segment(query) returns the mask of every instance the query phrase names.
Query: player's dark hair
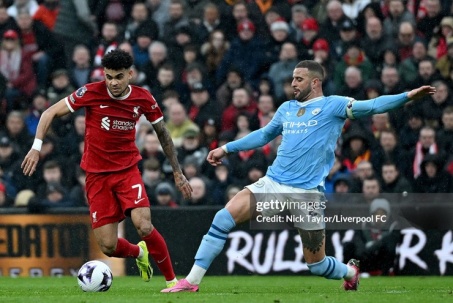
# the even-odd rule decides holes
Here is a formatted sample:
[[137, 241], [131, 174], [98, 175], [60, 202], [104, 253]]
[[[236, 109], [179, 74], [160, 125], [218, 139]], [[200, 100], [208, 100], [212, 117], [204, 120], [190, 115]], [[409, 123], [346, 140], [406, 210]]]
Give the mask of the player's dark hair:
[[113, 70], [117, 71], [123, 69], [130, 69], [133, 63], [133, 59], [132, 56], [128, 53], [124, 51], [119, 49], [115, 49], [107, 53], [102, 59], [102, 65], [104, 68]]
[[322, 81], [323, 81], [325, 77], [324, 70], [321, 64], [313, 60], [303, 60], [305, 61], [300, 61], [296, 66], [295, 68], [307, 68], [314, 78], [318, 78]]

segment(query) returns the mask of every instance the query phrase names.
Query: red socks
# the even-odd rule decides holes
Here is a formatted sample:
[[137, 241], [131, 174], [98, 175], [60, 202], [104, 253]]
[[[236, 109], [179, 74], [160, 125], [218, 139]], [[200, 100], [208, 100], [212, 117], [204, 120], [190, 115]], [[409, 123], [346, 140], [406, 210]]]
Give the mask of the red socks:
[[170, 281], [175, 278], [175, 274], [173, 270], [171, 259], [168, 251], [167, 246], [165, 241], [159, 232], [154, 228], [152, 232], [147, 236], [142, 238], [145, 242], [147, 246], [149, 253], [157, 265], [159, 269], [165, 277], [166, 281]]
[[140, 252], [140, 250], [139, 246], [132, 244], [125, 239], [123, 238], [118, 238], [116, 249], [110, 257], [126, 258], [130, 257], [135, 258], [137, 258]]

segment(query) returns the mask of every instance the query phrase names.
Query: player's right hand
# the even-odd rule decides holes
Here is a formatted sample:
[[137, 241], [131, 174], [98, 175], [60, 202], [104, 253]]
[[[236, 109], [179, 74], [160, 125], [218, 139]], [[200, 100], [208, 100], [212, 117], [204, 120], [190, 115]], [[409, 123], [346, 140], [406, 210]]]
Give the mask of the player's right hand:
[[39, 151], [38, 151], [34, 149], [30, 149], [30, 150], [25, 157], [21, 165], [21, 167], [23, 170], [24, 175], [29, 176], [30, 176], [36, 171], [36, 167], [39, 160]]
[[222, 163], [220, 160], [222, 158], [226, 155], [225, 151], [221, 148], [219, 147], [209, 152], [208, 157], [207, 155], [207, 160], [212, 166], [216, 166]]

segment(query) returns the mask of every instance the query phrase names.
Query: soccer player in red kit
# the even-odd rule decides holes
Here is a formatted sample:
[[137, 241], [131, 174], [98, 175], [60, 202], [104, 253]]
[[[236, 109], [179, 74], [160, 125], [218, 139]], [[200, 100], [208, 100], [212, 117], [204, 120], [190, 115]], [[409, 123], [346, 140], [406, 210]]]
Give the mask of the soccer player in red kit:
[[[153, 258], [166, 280], [167, 288], [172, 286], [177, 282], [173, 269], [170, 256], [164, 239], [152, 225], [151, 218], [150, 205], [137, 164], [141, 157], [135, 143], [135, 125], [142, 114], [152, 123], [164, 151], [172, 166], [176, 185], [186, 199], [190, 197], [192, 190], [178, 163], [174, 145], [163, 120], [163, 115], [154, 98], [147, 90], [129, 84], [132, 74], [133, 59], [128, 53], [117, 49], [106, 54], [102, 60], [105, 77], [105, 81], [91, 83], [84, 86], [47, 109], [41, 116], [33, 145], [22, 163], [22, 168], [25, 175], [31, 175], [35, 172], [43, 139], [55, 117], [59, 117], [85, 107], [86, 117], [85, 148], [80, 166], [87, 172], [86, 186], [93, 231], [98, 244], [105, 255], [112, 257], [126, 258], [135, 257], [143, 280], [149, 281], [152, 275], [152, 269], [149, 263], [148, 254]], [[118, 238], [118, 224], [129, 215], [143, 241], [135, 245], [122, 238]]]

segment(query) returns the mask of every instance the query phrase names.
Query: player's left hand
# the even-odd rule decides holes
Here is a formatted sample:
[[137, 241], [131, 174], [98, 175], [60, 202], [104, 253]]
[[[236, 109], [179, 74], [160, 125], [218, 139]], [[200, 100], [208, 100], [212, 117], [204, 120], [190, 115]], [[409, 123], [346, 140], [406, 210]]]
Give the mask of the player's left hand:
[[407, 96], [412, 100], [418, 99], [428, 95], [431, 95], [435, 93], [436, 92], [436, 88], [432, 86], [422, 86], [420, 87], [409, 91]]
[[21, 167], [23, 170], [24, 175], [29, 176], [30, 176], [35, 172], [39, 159], [39, 151], [38, 151], [34, 149], [30, 149], [23, 161], [21, 165]]
[[175, 184], [178, 189], [183, 195], [185, 199], [190, 199], [193, 190], [191, 186], [186, 178], [183, 174], [182, 172], [175, 172], [174, 175]]

